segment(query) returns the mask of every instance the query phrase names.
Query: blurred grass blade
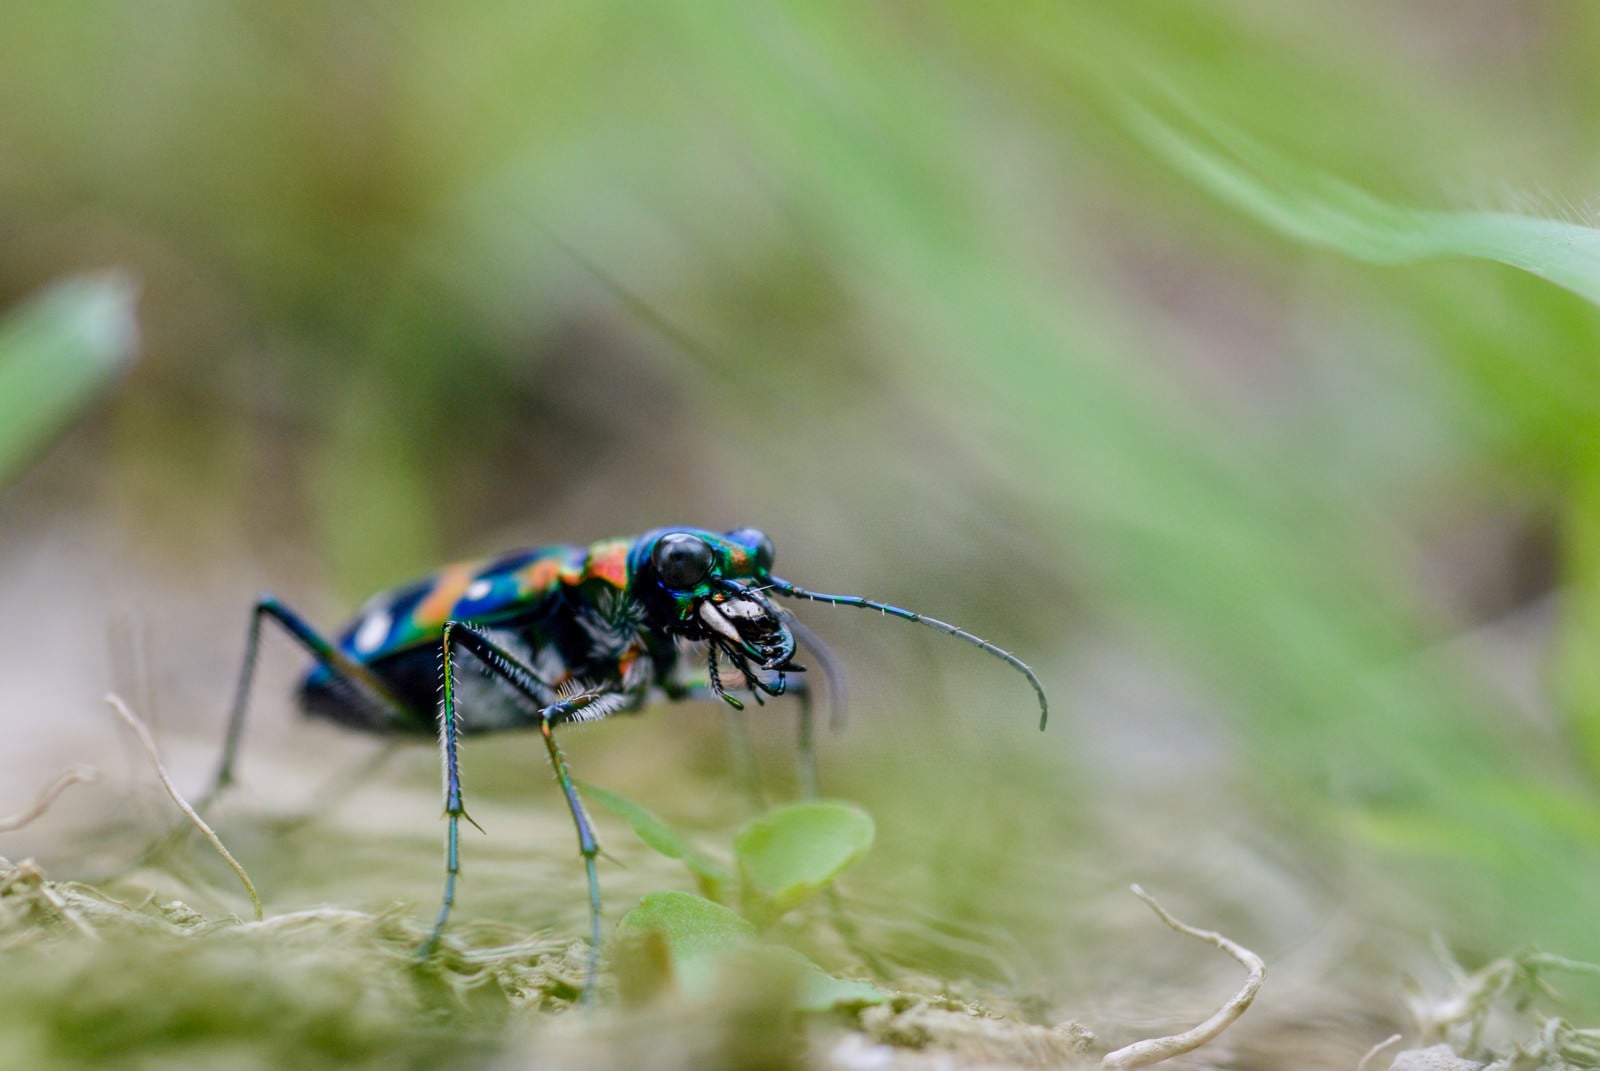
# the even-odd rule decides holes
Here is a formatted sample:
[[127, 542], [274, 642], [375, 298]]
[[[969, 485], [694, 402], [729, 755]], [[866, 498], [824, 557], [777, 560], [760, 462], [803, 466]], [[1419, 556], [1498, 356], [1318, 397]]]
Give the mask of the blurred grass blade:
[[[1191, 137], [1143, 106], [1127, 105], [1127, 122], [1146, 144], [1183, 173], [1228, 202], [1289, 237], [1370, 262], [1389, 264], [1449, 256], [1490, 260], [1529, 272], [1600, 306], [1600, 231], [1571, 223], [1502, 213], [1417, 210], [1386, 203], [1313, 167], [1294, 161], [1214, 118], [1206, 116], [1168, 96], [1197, 132]], [[1600, 558], [1594, 550], [1600, 515], [1593, 466], [1585, 464], [1568, 480], [1572, 493], [1565, 544], [1565, 591], [1558, 642], [1560, 671], [1555, 678], [1580, 756], [1591, 774], [1600, 773], [1600, 676], [1592, 653], [1600, 630]]]
[[19, 308], [0, 323], [0, 487], [14, 479], [26, 462], [62, 431], [83, 411], [133, 354], [137, 338], [133, 284], [122, 276], [78, 277], [56, 285]]
[[1461, 256], [1498, 262], [1537, 275], [1600, 306], [1600, 230], [1571, 223], [1499, 212], [1422, 210], [1390, 204], [1318, 169], [1284, 156], [1217, 119], [1183, 108], [1195, 134], [1187, 134], [1149, 109], [1129, 102], [1124, 113], [1129, 127], [1149, 148], [1206, 189], [1286, 236], [1370, 262], [1393, 264], [1439, 257]]

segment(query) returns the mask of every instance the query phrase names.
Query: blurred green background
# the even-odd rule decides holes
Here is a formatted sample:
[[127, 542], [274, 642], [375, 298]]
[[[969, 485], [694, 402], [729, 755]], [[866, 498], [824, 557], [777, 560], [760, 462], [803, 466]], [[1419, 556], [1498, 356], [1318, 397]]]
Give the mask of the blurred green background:
[[[1056, 705], [1049, 734], [1036, 736], [1028, 688], [996, 662], [923, 631], [841, 610], [802, 609], [852, 673], [852, 722], [824, 743], [824, 791], [860, 799], [879, 817], [878, 887], [933, 914], [1004, 926], [1029, 946], [1024, 970], [1062, 983], [1130, 879], [1230, 920], [1236, 937], [1318, 974], [1316, 942], [1353, 916], [1383, 934], [1440, 932], [1470, 962], [1528, 943], [1600, 960], [1600, 657], [1600, 260], [1588, 229], [1600, 138], [1600, 9], [1582, 2], [1227, 3], [655, 5], [94, 3], [11, 7], [0, 33], [0, 307], [82, 272], [114, 269], [138, 285], [139, 357], [104, 402], [0, 494], [0, 634], [7, 797], [19, 806], [54, 762], [115, 749], [98, 694], [115, 685], [144, 704], [193, 785], [204, 775], [254, 593], [271, 588], [328, 627], [368, 594], [457, 558], [529, 542], [586, 541], [672, 523], [768, 530], [784, 576], [822, 590], [860, 592], [957, 622], [1013, 650], [1040, 671]], [[571, 737], [578, 775], [706, 822], [731, 806], [715, 713], [660, 710]], [[530, 743], [503, 743], [468, 754], [508, 802], [561, 814]], [[257, 700], [259, 731], [293, 762], [302, 738], [283, 699], [297, 661], [280, 646]], [[759, 730], [778, 780], [791, 730], [775, 715]], [[0, 849], [50, 859], [52, 827], [40, 826]], [[108, 787], [81, 793], [85, 808], [114, 808]]]

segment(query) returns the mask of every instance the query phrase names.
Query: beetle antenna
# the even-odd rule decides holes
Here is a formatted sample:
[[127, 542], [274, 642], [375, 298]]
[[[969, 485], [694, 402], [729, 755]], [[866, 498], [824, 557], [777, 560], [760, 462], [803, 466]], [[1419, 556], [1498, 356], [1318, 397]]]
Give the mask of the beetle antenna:
[[770, 577], [771, 590], [781, 595], [834, 605], [841, 605], [876, 610], [886, 615], [921, 624], [964, 641], [1007, 663], [1024, 675], [1037, 695], [1041, 712], [1040, 731], [1044, 730], [1048, 719], [1048, 701], [1041, 682], [1029, 666], [1011, 653], [957, 626], [912, 611], [859, 596], [826, 594], [807, 590], [775, 577]]

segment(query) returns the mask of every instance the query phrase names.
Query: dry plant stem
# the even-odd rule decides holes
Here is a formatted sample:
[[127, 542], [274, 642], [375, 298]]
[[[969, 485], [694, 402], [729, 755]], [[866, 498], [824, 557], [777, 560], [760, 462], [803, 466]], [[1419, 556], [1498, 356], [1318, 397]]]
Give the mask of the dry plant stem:
[[1205, 1021], [1192, 1029], [1176, 1035], [1139, 1041], [1107, 1054], [1102, 1060], [1101, 1067], [1113, 1071], [1148, 1066], [1192, 1051], [1212, 1041], [1243, 1014], [1253, 1001], [1265, 977], [1265, 964], [1258, 955], [1216, 932], [1196, 929], [1176, 919], [1138, 885], [1132, 885], [1132, 892], [1142, 900], [1171, 928], [1181, 933], [1207, 942], [1235, 958], [1249, 973], [1246, 983], [1236, 995]]
[[22, 828], [41, 816], [64, 790], [73, 784], [95, 780], [99, 775], [97, 771], [87, 766], [75, 765], [64, 772], [42, 791], [34, 803], [26, 810], [16, 815], [0, 819], [0, 833], [11, 832]]
[[240, 879], [253, 905], [255, 921], [260, 922], [264, 916], [262, 905], [253, 883], [244, 869], [232, 855], [211, 828], [180, 793], [170, 778], [159, 755], [156, 745], [145, 723], [114, 693], [108, 693], [104, 699], [135, 732], [170, 798], [197, 828]]
[[1356, 1071], [1366, 1071], [1373, 1060], [1382, 1052], [1401, 1040], [1403, 1035], [1397, 1033], [1378, 1043], [1368, 1050], [1358, 1063]]

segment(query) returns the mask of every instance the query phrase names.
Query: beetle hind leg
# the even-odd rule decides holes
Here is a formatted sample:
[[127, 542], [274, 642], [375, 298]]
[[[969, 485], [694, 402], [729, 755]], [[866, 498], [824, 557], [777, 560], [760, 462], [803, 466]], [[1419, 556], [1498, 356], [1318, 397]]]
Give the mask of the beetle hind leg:
[[252, 683], [258, 658], [262, 622], [267, 619], [275, 622], [351, 693], [352, 702], [369, 704], [380, 723], [399, 724], [405, 719], [405, 707], [392, 691], [373, 671], [348, 656], [314, 629], [297, 613], [270, 594], [258, 599], [252, 611], [244, 655], [230, 710], [226, 736], [219, 763], [210, 785], [196, 807], [202, 811], [233, 783]]

